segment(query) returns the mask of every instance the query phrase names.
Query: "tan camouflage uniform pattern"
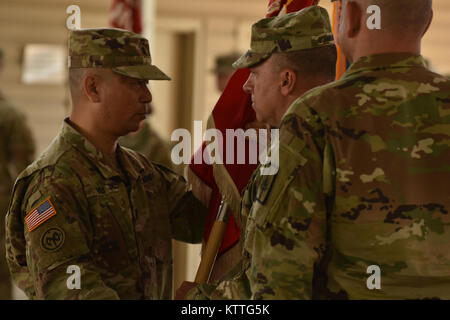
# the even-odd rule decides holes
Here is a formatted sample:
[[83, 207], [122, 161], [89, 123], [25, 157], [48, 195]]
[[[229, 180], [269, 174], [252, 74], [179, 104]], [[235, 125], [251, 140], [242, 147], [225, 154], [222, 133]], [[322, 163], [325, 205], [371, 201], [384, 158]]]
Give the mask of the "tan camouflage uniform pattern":
[[1, 222], [0, 233], [0, 300], [6, 300], [11, 299], [11, 279], [5, 256], [5, 247], [4, 243], [5, 233], [5, 227], [4, 222], [10, 199], [14, 180], [18, 174], [28, 166], [33, 160], [35, 150], [35, 146], [31, 131], [27, 125], [25, 117], [22, 113], [0, 94], [0, 191], [0, 218]]
[[[120, 168], [116, 167], [113, 161], [104, 155], [70, 125], [66, 119], [61, 132], [45, 152], [19, 176], [14, 188], [12, 201], [7, 217], [7, 259], [14, 281], [32, 299], [172, 299], [172, 254], [171, 239], [193, 243], [201, 242], [206, 209], [190, 192], [184, 179], [162, 166], [150, 163], [145, 157], [133, 151], [118, 146], [117, 157]], [[49, 197], [57, 213], [30, 233], [24, 221], [24, 216]], [[69, 276], [66, 272], [69, 265], [78, 265], [81, 270], [81, 289], [69, 290], [65, 284]], [[47, 238], [48, 230], [59, 230], [59, 239]]]
[[[284, 116], [280, 130], [280, 167], [277, 176], [260, 176], [258, 169], [244, 194], [241, 217], [246, 221], [243, 263], [230, 280], [191, 290], [190, 298], [263, 299], [450, 299], [450, 195], [450, 80], [427, 69], [421, 56], [404, 53], [375, 55], [361, 58], [354, 63], [339, 81], [312, 90], [296, 101]], [[370, 265], [380, 266], [381, 274], [381, 289], [368, 290], [367, 281], [371, 274], [366, 271]]]

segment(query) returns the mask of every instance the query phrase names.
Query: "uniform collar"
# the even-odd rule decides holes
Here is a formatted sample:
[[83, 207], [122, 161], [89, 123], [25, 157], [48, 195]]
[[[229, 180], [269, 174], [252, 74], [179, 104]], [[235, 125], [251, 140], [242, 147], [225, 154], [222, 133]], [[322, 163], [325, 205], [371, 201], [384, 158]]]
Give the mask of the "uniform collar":
[[150, 125], [147, 121], [144, 126], [136, 133], [131, 135], [124, 136], [119, 139], [119, 143], [124, 146], [131, 149], [136, 150], [142, 153], [143, 152], [138, 150], [140, 150], [144, 147], [147, 142], [148, 144], [148, 137], [151, 133], [150, 132]]
[[[142, 165], [136, 165], [136, 159], [130, 156], [129, 152], [128, 152], [118, 144], [117, 145], [117, 152], [119, 161], [122, 168], [124, 170], [128, 177], [133, 179], [134, 180], [138, 180], [139, 178], [143, 173]], [[140, 168], [138, 171], [138, 167]]]
[[354, 74], [369, 71], [392, 69], [401, 68], [422, 67], [426, 67], [424, 58], [420, 55], [409, 53], [389, 53], [385, 54], [380, 54], [362, 57], [356, 60], [344, 74], [342, 78], [345, 79]]
[[[103, 177], [107, 179], [115, 177], [121, 177], [121, 175], [111, 164], [107, 157], [69, 123], [68, 118], [66, 118], [63, 123], [61, 134], [61, 137], [68, 143], [89, 159], [92, 164], [97, 167]], [[122, 168], [129, 178], [136, 180], [139, 178], [139, 174], [132, 162], [127, 152], [117, 144], [117, 152]]]

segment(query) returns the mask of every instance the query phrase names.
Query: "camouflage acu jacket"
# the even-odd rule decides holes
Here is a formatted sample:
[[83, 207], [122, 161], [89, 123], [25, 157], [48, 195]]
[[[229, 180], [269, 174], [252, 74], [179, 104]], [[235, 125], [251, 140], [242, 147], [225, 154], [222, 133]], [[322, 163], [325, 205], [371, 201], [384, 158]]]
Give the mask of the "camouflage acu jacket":
[[[19, 176], [14, 187], [12, 202], [6, 219], [7, 235], [7, 260], [14, 280], [32, 299], [170, 299], [172, 295], [172, 257], [171, 238], [188, 242], [201, 242], [206, 210], [188, 189], [184, 179], [161, 166], [152, 164], [144, 157], [130, 150], [118, 147], [117, 158], [122, 170], [116, 169], [100, 151], [65, 121], [61, 132], [45, 152]], [[81, 288], [72, 290], [67, 287], [68, 267], [73, 265], [78, 266], [81, 272]]]
[[[248, 211], [242, 267], [228, 281], [200, 287], [191, 291], [188, 297], [201, 298], [308, 299], [312, 298], [339, 299], [401, 299], [450, 298], [450, 80], [425, 68], [423, 57], [400, 53], [363, 57], [355, 62], [340, 81], [311, 90], [292, 105], [284, 116], [280, 130], [280, 167], [277, 176], [259, 176], [258, 169], [244, 196], [243, 212]], [[373, 268], [380, 268], [379, 280], [373, 278]]]

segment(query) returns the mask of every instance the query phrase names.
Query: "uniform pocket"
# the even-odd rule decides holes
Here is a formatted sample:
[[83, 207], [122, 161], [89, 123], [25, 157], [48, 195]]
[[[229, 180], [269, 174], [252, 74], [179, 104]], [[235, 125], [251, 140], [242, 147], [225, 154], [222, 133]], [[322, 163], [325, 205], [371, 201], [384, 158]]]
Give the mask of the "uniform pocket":
[[263, 189], [260, 193], [258, 185], [258, 189], [257, 194], [260, 194], [259, 198], [264, 200], [264, 202], [259, 202], [266, 208], [267, 212], [266, 215], [262, 215], [258, 214], [255, 218], [257, 224], [261, 224], [264, 222], [272, 223], [276, 217], [276, 213], [278, 210], [284, 195], [287, 191], [289, 186], [295, 178], [296, 171], [306, 164], [307, 160], [299, 153], [285, 145], [281, 144], [279, 150], [279, 168], [277, 174], [273, 176], [265, 176], [262, 180]]
[[99, 265], [110, 270], [114, 270], [118, 271], [127, 266], [130, 262], [129, 252], [136, 254], [136, 245], [130, 210], [126, 200], [121, 197], [120, 192], [109, 192], [105, 194], [91, 194], [88, 199], [93, 234], [92, 235], [91, 250], [95, 259]]

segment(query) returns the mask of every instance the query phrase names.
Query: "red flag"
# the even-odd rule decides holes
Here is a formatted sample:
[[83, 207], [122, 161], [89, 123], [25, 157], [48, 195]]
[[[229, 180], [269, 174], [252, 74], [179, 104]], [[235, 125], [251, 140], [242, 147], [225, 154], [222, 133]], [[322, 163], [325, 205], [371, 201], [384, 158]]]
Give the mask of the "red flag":
[[269, 2], [268, 9], [266, 13], [266, 18], [278, 16], [281, 11], [286, 4], [287, 2], [287, 0], [270, 0]]
[[[222, 199], [222, 194], [227, 194], [226, 199], [232, 210], [236, 212], [238, 204], [236, 199], [247, 184], [250, 177], [258, 165], [218, 164], [209, 165], [205, 163], [199, 164], [195, 164], [193, 155], [189, 168], [193, 173], [212, 189], [208, 210], [207, 220], [205, 224], [204, 237], [205, 241], [207, 241], [219, 207]], [[208, 121], [208, 128], [214, 128], [220, 131], [225, 136], [226, 129], [235, 129], [244, 128], [245, 124], [254, 121], [256, 118], [254, 111], [251, 106], [251, 96], [243, 91], [242, 87], [249, 75], [249, 69], [242, 69], [236, 71], [231, 78], [212, 112]], [[239, 239], [240, 231], [233, 216], [231, 214], [219, 252], [223, 252], [232, 247]], [[226, 139], [224, 139], [224, 149], [221, 155], [222, 159], [226, 159]], [[202, 146], [196, 153], [203, 152], [206, 146], [204, 142]], [[236, 149], [235, 145], [235, 154], [237, 154]]]
[[141, 0], [113, 0], [112, 5], [110, 10], [111, 12], [110, 25], [116, 28], [119, 28], [129, 30], [139, 34], [142, 32], [142, 9]]
[[286, 4], [286, 11], [287, 13], [291, 12], [295, 12], [307, 7], [314, 5], [318, 5], [319, 1], [320, 0], [308, 0], [304, 1], [288, 0]]
[[[246, 186], [257, 165], [247, 164], [217, 164], [209, 165], [205, 163], [199, 164], [194, 164], [194, 155], [191, 160], [189, 175], [195, 179], [199, 179], [211, 189], [211, 195], [208, 210], [208, 214], [204, 232], [205, 241], [208, 240], [222, 197], [229, 205], [232, 211], [239, 212], [240, 202], [240, 194]], [[208, 128], [214, 128], [222, 132], [224, 136], [226, 129], [245, 129], [247, 124], [255, 120], [256, 116], [252, 106], [251, 96], [243, 91], [242, 87], [248, 78], [250, 69], [241, 69], [236, 71], [228, 83], [226, 88], [219, 99], [208, 120]], [[287, 12], [294, 12], [317, 3], [317, 0], [270, 0], [266, 17], [277, 16], [284, 7]], [[219, 254], [230, 248], [239, 240], [240, 231], [232, 214], [230, 217], [220, 249]], [[207, 144], [203, 143], [202, 147], [195, 152], [202, 154]], [[226, 159], [226, 139], [224, 139], [224, 149], [222, 159]], [[246, 155], [250, 154], [247, 143]]]
[[269, 0], [268, 10], [265, 17], [271, 17], [278, 16], [283, 9], [288, 13], [295, 12], [307, 7], [318, 4], [320, 0]]

